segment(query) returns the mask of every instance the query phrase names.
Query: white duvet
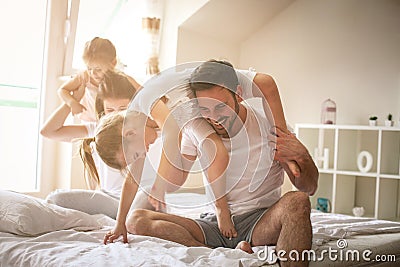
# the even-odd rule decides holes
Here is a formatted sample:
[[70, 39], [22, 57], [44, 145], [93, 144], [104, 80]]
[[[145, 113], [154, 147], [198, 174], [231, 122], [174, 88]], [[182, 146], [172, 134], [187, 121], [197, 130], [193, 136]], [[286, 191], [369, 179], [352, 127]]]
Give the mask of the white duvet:
[[186, 247], [182, 245], [156, 238], [128, 234], [129, 244], [117, 242], [103, 246], [102, 241], [105, 233], [113, 227], [115, 221], [103, 215], [94, 215], [105, 228], [88, 232], [80, 232], [73, 230], [65, 230], [52, 232], [36, 237], [22, 237], [6, 233], [0, 233], [0, 248], [1, 262], [0, 266], [104, 266], [172, 266], [176, 267], [183, 266], [261, 266], [264, 262], [257, 259], [257, 255], [251, 255], [239, 250], [223, 248], [212, 249], [197, 247]]
[[400, 233], [400, 223], [386, 220], [379, 220], [371, 218], [356, 217], [339, 214], [325, 213], [314, 211], [311, 215], [311, 219], [313, 227], [313, 243], [319, 245], [320, 245], [331, 240], [343, 239], [358, 235], [373, 235], [387, 233]]

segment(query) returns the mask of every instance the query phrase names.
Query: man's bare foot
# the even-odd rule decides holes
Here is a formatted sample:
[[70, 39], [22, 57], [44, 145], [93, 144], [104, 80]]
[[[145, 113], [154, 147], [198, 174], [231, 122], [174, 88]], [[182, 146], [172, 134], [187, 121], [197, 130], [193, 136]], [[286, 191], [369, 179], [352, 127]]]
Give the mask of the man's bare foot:
[[251, 245], [247, 242], [245, 241], [240, 241], [237, 245], [235, 249], [239, 249], [250, 254], [252, 254], [255, 252], [252, 249]]

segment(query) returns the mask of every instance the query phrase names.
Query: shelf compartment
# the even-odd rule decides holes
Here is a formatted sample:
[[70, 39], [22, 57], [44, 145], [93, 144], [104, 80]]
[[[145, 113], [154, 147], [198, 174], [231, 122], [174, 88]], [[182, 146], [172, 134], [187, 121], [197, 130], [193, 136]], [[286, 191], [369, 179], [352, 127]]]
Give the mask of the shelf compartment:
[[360, 207], [364, 207], [366, 216], [369, 216], [374, 217], [375, 215], [375, 210], [376, 188], [376, 178], [370, 177], [356, 177], [356, 184], [355, 199], [354, 206]]
[[[296, 124], [295, 129], [298, 137], [305, 145], [316, 162], [314, 152], [316, 148], [329, 148], [329, 165], [317, 164], [320, 175], [319, 185], [315, 196], [311, 197], [312, 207], [315, 208], [318, 197], [328, 198], [332, 203], [332, 212], [346, 214], [352, 214], [353, 207], [358, 206], [364, 207], [365, 211], [364, 217], [400, 221], [400, 127], [369, 126], [361, 125], [333, 125], [311, 124]], [[362, 150], [370, 153], [372, 157], [372, 167], [365, 172], [360, 171], [357, 161]], [[365, 158], [361, 165], [366, 166]]]
[[366, 173], [377, 173], [378, 143], [378, 131], [362, 131], [354, 129], [353, 130], [347, 129], [339, 130], [338, 137], [338, 144], [337, 167], [337, 171], [346, 170], [357, 172], [361, 173], [358, 167], [357, 162], [358, 157], [361, 151], [365, 151], [369, 152], [372, 156], [372, 168]]
[[393, 179], [380, 179], [379, 190], [380, 194], [379, 195], [379, 208], [378, 217], [384, 219], [392, 220], [398, 218], [400, 214], [399, 209], [399, 199], [400, 181]]
[[352, 214], [352, 210], [355, 206], [356, 188], [356, 177], [354, 176], [337, 175], [336, 182], [336, 189], [334, 211], [336, 213], [348, 214]]
[[297, 136], [302, 143], [307, 147], [309, 152], [317, 166], [317, 167], [322, 168], [323, 166], [323, 162], [319, 161], [317, 157], [323, 155], [324, 149], [328, 149], [328, 167], [333, 169], [334, 165], [335, 131], [334, 129], [324, 129], [302, 128], [298, 128], [296, 131]]
[[332, 187], [333, 179], [332, 175], [320, 173], [318, 183], [318, 188], [314, 195], [310, 197], [310, 199], [311, 205], [313, 209], [316, 209], [317, 200], [319, 197], [326, 198], [332, 203]]
[[396, 131], [388, 131], [382, 130], [382, 137], [381, 152], [382, 150], [381, 159], [381, 168], [380, 172], [385, 174], [394, 175], [398, 175], [400, 178], [400, 131], [394, 132]]

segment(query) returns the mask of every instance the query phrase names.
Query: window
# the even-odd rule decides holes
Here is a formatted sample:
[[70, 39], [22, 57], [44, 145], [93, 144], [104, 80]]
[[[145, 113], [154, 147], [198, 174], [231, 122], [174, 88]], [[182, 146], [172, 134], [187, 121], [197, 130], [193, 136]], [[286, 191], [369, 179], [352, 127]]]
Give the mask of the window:
[[0, 188], [21, 191], [33, 191], [37, 189], [38, 183], [37, 179], [39, 123], [39, 109], [42, 75], [43, 58], [45, 41], [46, 0], [3, 0], [0, 12], [0, 34], [2, 41], [0, 52], [1, 63], [0, 68], [0, 123], [1, 127], [0, 136]]

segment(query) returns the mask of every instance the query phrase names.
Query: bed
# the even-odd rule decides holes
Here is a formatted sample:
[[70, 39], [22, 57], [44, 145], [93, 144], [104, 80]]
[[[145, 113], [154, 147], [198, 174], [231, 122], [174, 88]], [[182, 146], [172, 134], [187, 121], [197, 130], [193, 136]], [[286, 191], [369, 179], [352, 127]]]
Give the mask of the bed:
[[[129, 243], [116, 242], [112, 244], [102, 245], [103, 236], [114, 226], [115, 221], [107, 216], [99, 214], [91, 215], [78, 211], [66, 209], [46, 203], [42, 200], [13, 192], [0, 190], [0, 266], [176, 266], [279, 266], [273, 259], [265, 256], [265, 252], [273, 251], [274, 247], [254, 247], [255, 253], [251, 255], [237, 249], [219, 248], [213, 249], [198, 247], [188, 247], [172, 242], [152, 237], [128, 235]], [[311, 215], [314, 235], [313, 240], [313, 249], [317, 258], [310, 262], [310, 266], [394, 266], [400, 263], [400, 223], [312, 211]], [[205, 201], [205, 196], [200, 194], [185, 193], [167, 195], [167, 200], [170, 204], [168, 210], [172, 213], [193, 218], [197, 217], [200, 213], [210, 209], [210, 205], [202, 205]], [[371, 249], [370, 261], [363, 260], [361, 252]], [[384, 262], [373, 261], [377, 255], [385, 255]], [[337, 257], [336, 261], [326, 253], [331, 249], [339, 251], [330, 255]], [[355, 259], [355, 251], [359, 251], [360, 260]], [[352, 258], [345, 259], [346, 251]], [[342, 260], [340, 260], [340, 251], [342, 251]]]

